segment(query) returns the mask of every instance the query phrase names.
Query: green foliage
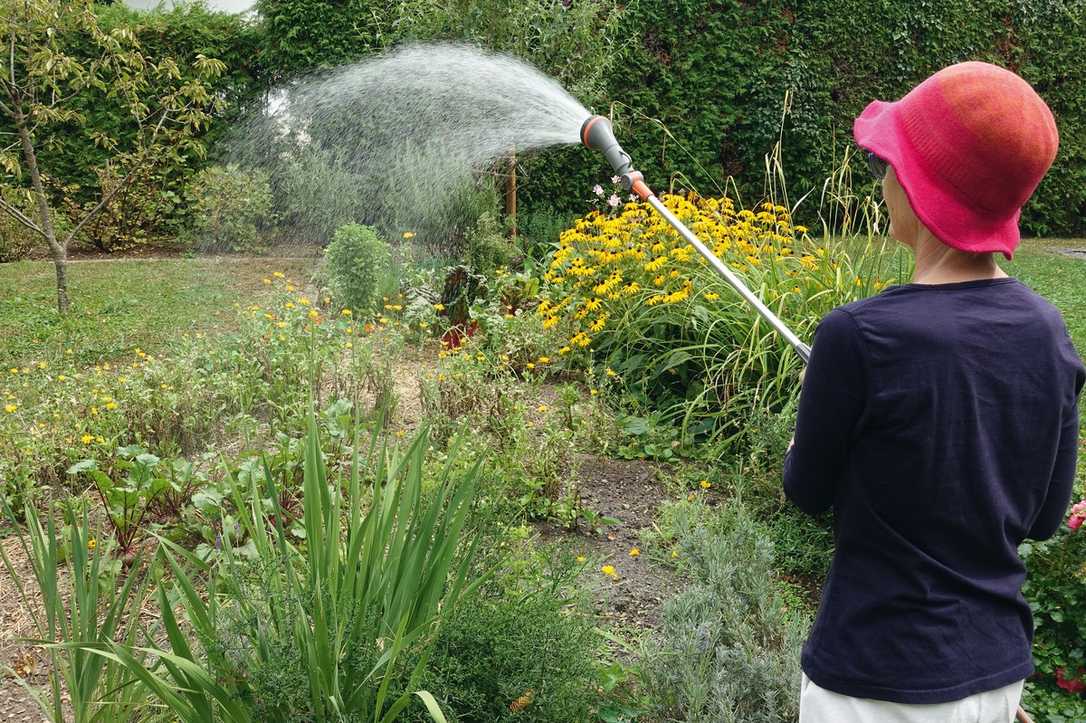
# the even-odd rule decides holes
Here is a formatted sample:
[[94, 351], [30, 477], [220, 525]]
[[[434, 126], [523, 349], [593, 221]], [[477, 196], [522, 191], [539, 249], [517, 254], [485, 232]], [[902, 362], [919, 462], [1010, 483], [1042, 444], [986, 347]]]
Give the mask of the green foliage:
[[[206, 163], [204, 156], [241, 112], [259, 99], [261, 69], [258, 52], [259, 29], [238, 15], [211, 11], [201, 3], [183, 3], [164, 10], [135, 11], [120, 3], [94, 7], [104, 32], [132, 34], [148, 58], [176, 58], [181, 79], [189, 83], [199, 77], [189, 65], [200, 54], [223, 61], [223, 72], [215, 78], [200, 78], [221, 102], [193, 135], [199, 145], [179, 146], [157, 155], [153, 164], [129, 179], [129, 187], [112, 199], [97, 218], [88, 225], [81, 240], [105, 250], [122, 250], [140, 245], [170, 241], [183, 227], [188, 207], [182, 202], [183, 189], [193, 174]], [[70, 215], [89, 208], [97, 201], [98, 189], [124, 177], [123, 168], [102, 169], [111, 154], [110, 149], [82, 131], [85, 125], [127, 147], [138, 129], [120, 98], [106, 89], [86, 88], [70, 101], [86, 121], [82, 124], [67, 124], [40, 153], [58, 183], [55, 192], [64, 194]], [[93, 54], [94, 47], [86, 33], [64, 36], [65, 49], [73, 55]], [[161, 82], [154, 80], [149, 87], [160, 93]]]
[[240, 252], [252, 251], [260, 247], [260, 228], [268, 223], [271, 206], [271, 192], [267, 175], [257, 170], [247, 171], [235, 165], [207, 167], [193, 177], [186, 190], [192, 227], [190, 231], [193, 246], [223, 251]]
[[[234, 499], [245, 534], [255, 546], [254, 563], [234, 552], [229, 536], [223, 537], [223, 562], [211, 567], [171, 544], [163, 553], [175, 582], [160, 581], [158, 596], [170, 650], [155, 653], [167, 662], [162, 669], [152, 668], [114, 644], [109, 649], [181, 720], [210, 719], [213, 710], [232, 720], [351, 720], [392, 721], [410, 703], [428, 659], [431, 638], [439, 623], [483, 578], [470, 578], [474, 546], [460, 551], [461, 537], [474, 497], [478, 463], [461, 475], [439, 474], [433, 494], [424, 492], [426, 435], [421, 432], [401, 455], [379, 448], [366, 460], [372, 485], [363, 483], [358, 452], [343, 479], [328, 479], [314, 417], [310, 412], [304, 452], [302, 523], [304, 544], [295, 545], [288, 536], [288, 513], [279, 502], [281, 489], [271, 473]], [[172, 610], [171, 599], [181, 600], [192, 633], [184, 633]], [[198, 593], [193, 572], [209, 576], [213, 593], [206, 600]], [[275, 502], [270, 512], [264, 509], [260, 483]], [[294, 676], [295, 685], [280, 689], [283, 671]]]
[[507, 237], [501, 225], [492, 213], [486, 212], [479, 217], [474, 227], [468, 232], [465, 244], [466, 262], [475, 272], [488, 276], [500, 267], [509, 267], [516, 258], [516, 247]]
[[[1022, 216], [1023, 229], [1032, 234], [1086, 234], [1086, 135], [1086, 75], [1070, 71], [1086, 51], [1086, 4], [1030, 1], [1010, 4], [996, 0], [937, 3], [873, 4], [865, 0], [765, 3], [744, 1], [675, 0], [629, 3], [620, 31], [630, 39], [610, 76], [607, 96], [615, 101], [616, 133], [653, 186], [691, 185], [706, 194], [731, 190], [725, 179], [735, 177], [745, 204], [763, 197], [764, 158], [778, 141], [786, 100], [790, 110], [784, 122], [782, 155], [793, 201], [809, 191], [821, 194], [823, 181], [840, 162], [843, 147], [852, 145], [851, 122], [872, 99], [895, 100], [937, 69], [964, 60], [987, 60], [1020, 73], [1047, 100], [1057, 119], [1062, 143], [1055, 164]], [[583, 149], [566, 149], [537, 163], [521, 185], [523, 198], [578, 210], [583, 193], [607, 173], [601, 160]], [[801, 211], [797, 219], [814, 225], [815, 216]], [[855, 167], [863, 173], [863, 157]]]
[[118, 660], [89, 653], [88, 648], [103, 650], [114, 644], [135, 645], [139, 638], [141, 609], [149, 591], [149, 576], [143, 565], [135, 564], [122, 573], [121, 561], [112, 556], [112, 545], [100, 541], [88, 519], [87, 511], [65, 502], [60, 526], [53, 514], [46, 514], [44, 526], [35, 506], [27, 504], [23, 511], [28, 534], [20, 539], [22, 551], [33, 568], [33, 588], [15, 570], [5, 548], [0, 548], [0, 555], [26, 609], [32, 617], [34, 633], [39, 641], [47, 641], [49, 687], [46, 695], [22, 683], [52, 723], [94, 723], [109, 720], [126, 720], [143, 706], [147, 691], [133, 682]]
[[337, 160], [335, 154], [319, 148], [306, 147], [293, 153], [285, 163], [275, 165], [273, 176], [275, 207], [281, 226], [280, 232], [287, 237], [301, 241], [328, 244], [339, 227], [365, 220], [366, 203], [360, 192], [360, 181]]
[[[483, 586], [462, 601], [461, 605], [444, 621], [421, 686], [436, 693], [451, 721], [486, 723], [526, 719], [559, 723], [590, 720], [592, 705], [597, 701], [595, 661], [601, 647], [583, 584], [577, 581], [581, 566], [557, 549], [539, 549], [535, 560], [506, 562], [517, 569], [516, 579], [500, 580]], [[554, 557], [545, 563], [538, 560], [549, 553]]]
[[1018, 550], [1027, 564], [1028, 575], [1022, 591], [1029, 602], [1034, 618], [1035, 629], [1033, 651], [1036, 668], [1041, 677], [1030, 684], [1025, 695], [1025, 708], [1039, 720], [1062, 721], [1079, 720], [1086, 716], [1086, 699], [1059, 688], [1057, 675], [1068, 681], [1086, 679], [1086, 596], [1083, 592], [1086, 575], [1083, 563], [1086, 558], [1086, 529], [1072, 530], [1065, 525], [1050, 539], [1042, 542], [1027, 541]]
[[665, 512], [664, 527], [675, 537], [680, 567], [694, 577], [691, 585], [665, 605], [661, 628], [644, 650], [644, 683], [648, 699], [656, 704], [658, 714], [669, 720], [728, 722], [733, 721], [783, 722], [795, 720], [798, 715], [799, 654], [810, 620], [786, 607], [781, 587], [775, 578], [772, 546], [763, 528], [755, 522], [741, 504], [733, 504], [714, 512], [699, 502], [675, 504]]
[[371, 227], [355, 224], [347, 224], [336, 230], [334, 237], [325, 254], [329, 283], [333, 293], [340, 303], [358, 312], [369, 314], [377, 311], [382, 294], [390, 290], [390, 279], [393, 271], [390, 246]]

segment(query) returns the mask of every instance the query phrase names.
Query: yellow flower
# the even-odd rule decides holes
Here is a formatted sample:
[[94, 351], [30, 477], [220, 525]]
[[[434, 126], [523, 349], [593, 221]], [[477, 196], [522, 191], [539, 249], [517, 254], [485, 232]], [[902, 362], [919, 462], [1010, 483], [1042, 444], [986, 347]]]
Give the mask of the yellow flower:
[[315, 309], [309, 309], [308, 316], [311, 320], [315, 320], [319, 319], [319, 312]]
[[5, 405], [4, 410], [7, 414], [13, 414], [19, 407], [15, 404], [10, 403]]
[[630, 557], [635, 558], [639, 557], [641, 553], [640, 548], [635, 546], [630, 549], [629, 553]]
[[283, 278], [286, 276], [281, 272], [277, 271], [272, 273], [272, 275], [277, 278]]
[[704, 295], [706, 300], [710, 301], [714, 301], [720, 298], [719, 294], [715, 292], [709, 292]]
[[671, 555], [672, 559], [676, 559], [679, 557], [679, 553], [677, 549], [673, 549], [671, 553]]
[[106, 409], [111, 411], [117, 409], [118, 406], [116, 402], [112, 400], [111, 400], [104, 405]]
[[305, 306], [309, 306], [312, 302], [305, 296], [301, 296], [298, 300], [301, 305]]
[[341, 312], [341, 316], [348, 317], [352, 316], [352, 310], [348, 308], [344, 308]]
[[587, 560], [586, 556], [582, 555], [580, 555], [576, 557], [576, 562], [580, 563], [584, 564], [583, 563], [587, 561]]
[[295, 308], [295, 306], [293, 302], [286, 302], [285, 305], [284, 305], [286, 309], [290, 310]]
[[87, 445], [91, 444], [94, 440], [93, 435], [87, 434], [83, 434], [81, 437], [82, 444]]
[[601, 572], [605, 575], [614, 579], [618, 580], [618, 575], [616, 569], [611, 565], [605, 565], [601, 567]]
[[547, 364], [550, 362], [550, 358], [547, 356], [540, 356], [537, 361], [541, 364]]
[[271, 284], [272, 282], [270, 278], [266, 277], [262, 279], [262, 283], [266, 285]]
[[94, 551], [96, 548], [96, 538], [90, 538], [87, 542], [87, 547], [88, 551]]
[[37, 365], [39, 369], [46, 369], [48, 365], [46, 361], [40, 361]]
[[529, 362], [525, 365], [527, 369], [531, 370], [535, 368], [535, 364], [533, 362]]
[[545, 413], [547, 412], [549, 408], [546, 404], [541, 404], [537, 407], [537, 411], [541, 413]]
[[617, 372], [615, 372], [612, 368], [608, 367], [606, 370], [606, 375], [609, 377], [613, 378], [618, 376]]
[[441, 303], [437, 303], [433, 305], [434, 310], [440, 313], [441, 312], [445, 310], [445, 306]]
[[286, 291], [288, 292], [292, 292], [296, 290], [296, 287], [292, 284], [288, 283], [286, 287]]
[[402, 238], [405, 240], [409, 240], [415, 237], [415, 233], [411, 231], [406, 231], [402, 234]]
[[699, 486], [704, 490], [711, 488], [711, 484], [708, 480], [704, 479], [699, 482]]
[[558, 350], [560, 355], [564, 355], [570, 353], [571, 349], [572, 348], [568, 346], [564, 346]]
[[58, 381], [63, 382], [67, 380], [67, 377], [62, 374], [57, 376]]
[[591, 389], [590, 390], [590, 395], [594, 397], [598, 395], [598, 390], [594, 388], [593, 388]]

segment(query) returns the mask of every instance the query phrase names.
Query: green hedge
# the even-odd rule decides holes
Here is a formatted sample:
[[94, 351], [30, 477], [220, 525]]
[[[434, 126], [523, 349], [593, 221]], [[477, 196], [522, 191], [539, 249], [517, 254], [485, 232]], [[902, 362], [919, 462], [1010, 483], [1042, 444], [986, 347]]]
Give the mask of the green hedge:
[[[208, 151], [247, 106], [260, 98], [265, 83], [260, 59], [260, 27], [236, 15], [214, 12], [199, 4], [183, 5], [168, 11], [138, 12], [119, 4], [95, 7], [102, 30], [109, 32], [124, 28], [135, 33], [144, 55], [157, 60], [169, 56], [176, 60], [183, 77], [194, 77], [191, 67], [198, 54], [221, 60], [227, 67], [226, 73], [211, 83], [209, 88], [227, 101], [226, 109], [199, 138]], [[110, 155], [83, 129], [91, 127], [119, 140], [120, 148], [125, 149], [135, 129], [121, 102], [109, 94], [109, 89], [87, 88], [68, 104], [84, 116], [83, 122], [69, 124], [63, 132], [55, 133], [38, 153], [59, 184], [79, 186], [66, 197], [83, 204], [97, 198], [98, 182], [94, 172]], [[134, 189], [125, 198], [156, 198], [155, 213], [145, 213], [134, 204], [117, 210], [136, 227], [123, 233], [143, 238], [162, 238], [174, 235], [183, 222], [186, 209], [178, 201], [186, 181], [209, 161], [192, 152], [184, 153], [180, 162], [167, 162], [139, 179]], [[93, 51], [89, 37], [65, 38], [68, 54], [86, 59]]]
[[[1056, 114], [1062, 142], [1056, 162], [1023, 215], [1024, 232], [1041, 235], [1086, 235], [1086, 65], [1086, 3], [1056, 3], [1039, 0], [896, 3], [883, 0], [833, 0], [774, 2], [687, 0], [634, 0], [627, 8], [623, 26], [631, 40], [610, 81], [610, 97], [628, 106], [615, 106], [617, 133], [653, 185], [666, 186], [674, 174], [685, 174], [698, 189], [707, 193], [733, 175], [747, 204], [758, 199], [763, 193], [764, 158], [778, 139], [785, 93], [791, 91], [792, 106], [784, 127], [782, 157], [792, 201], [813, 188], [815, 192], [805, 206], [812, 212], [824, 180], [850, 138], [852, 120], [871, 99], [896, 99], [938, 68], [967, 59], [985, 60], [1013, 69], [1034, 85]], [[573, 150], [536, 160], [521, 185], [527, 202], [546, 203], [565, 209], [575, 207], [607, 170], [583, 151]], [[657, 124], [639, 118], [640, 114], [660, 120], [691, 155], [680, 149]]]

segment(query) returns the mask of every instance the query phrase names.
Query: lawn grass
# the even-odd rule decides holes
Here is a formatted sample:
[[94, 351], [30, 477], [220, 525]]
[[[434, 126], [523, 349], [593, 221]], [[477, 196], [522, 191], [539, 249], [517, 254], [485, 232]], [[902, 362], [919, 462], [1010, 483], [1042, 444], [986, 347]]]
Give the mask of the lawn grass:
[[295, 276], [298, 281], [306, 280], [312, 260], [216, 257], [162, 259], [123, 259], [70, 263], [68, 270], [71, 311], [65, 318], [56, 313], [54, 265], [46, 261], [21, 262], [0, 265], [0, 368], [23, 366], [56, 359], [70, 349], [69, 358], [79, 366], [118, 358], [138, 347], [150, 352], [159, 352], [181, 333], [200, 331], [209, 332], [231, 324], [237, 317], [235, 306], [248, 304], [265, 293], [262, 280], [276, 270]]

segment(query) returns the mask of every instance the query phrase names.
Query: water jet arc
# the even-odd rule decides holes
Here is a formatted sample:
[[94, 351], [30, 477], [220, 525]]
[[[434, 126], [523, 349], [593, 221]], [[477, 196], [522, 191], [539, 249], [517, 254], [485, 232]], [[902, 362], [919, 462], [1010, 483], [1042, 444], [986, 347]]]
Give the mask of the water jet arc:
[[729, 268], [684, 224], [665, 206], [646, 184], [641, 173], [633, 169], [632, 159], [622, 148], [615, 136], [610, 122], [605, 116], [590, 116], [582, 125], [579, 137], [585, 146], [601, 152], [621, 179], [624, 186], [654, 208], [711, 266], [732, 287], [792, 346], [805, 364], [809, 362], [810, 346], [806, 344], [750, 290], [736, 274]]

